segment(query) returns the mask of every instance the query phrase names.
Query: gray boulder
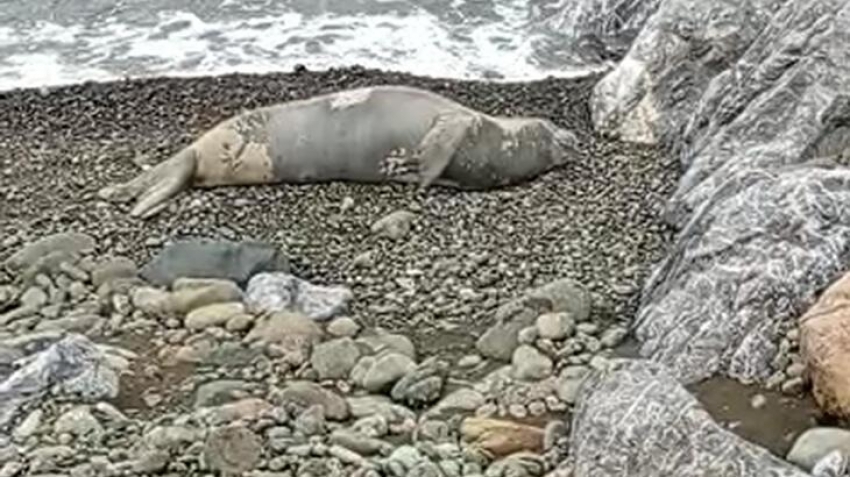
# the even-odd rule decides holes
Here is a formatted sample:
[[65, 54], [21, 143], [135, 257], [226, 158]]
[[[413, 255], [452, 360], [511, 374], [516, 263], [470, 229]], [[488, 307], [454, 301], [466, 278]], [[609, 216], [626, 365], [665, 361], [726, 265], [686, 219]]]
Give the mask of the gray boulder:
[[159, 286], [169, 286], [178, 278], [217, 278], [231, 280], [242, 286], [256, 273], [270, 271], [287, 271], [289, 267], [287, 261], [275, 246], [258, 242], [245, 242], [215, 241], [200, 239], [191, 239], [172, 243], [164, 247], [158, 255], [141, 269], [140, 274], [146, 281]]
[[850, 25], [850, 5], [840, 0], [787, 0], [737, 63], [713, 79], [685, 125], [681, 157], [688, 168], [671, 200], [669, 214], [671, 222], [684, 227], [692, 214], [718, 194], [724, 194], [730, 182], [746, 186], [747, 176], [817, 159], [839, 156], [850, 144], [845, 125], [850, 117], [850, 105], [847, 94], [850, 89], [850, 40], [845, 33]]
[[712, 79], [740, 58], [769, 21], [775, 7], [785, 0], [743, 0], [734, 2], [713, 0], [662, 0], [653, 16], [648, 20], [624, 59], [596, 86], [591, 103], [591, 110], [596, 128], [601, 132], [629, 141], [654, 144], [680, 141], [681, 130]]
[[712, 80], [687, 122], [682, 157], [688, 169], [670, 203], [670, 220], [681, 229], [671, 251], [646, 284], [635, 328], [641, 355], [670, 366], [678, 377], [689, 382], [722, 373], [745, 382], [767, 379], [772, 372], [770, 362], [777, 352], [780, 331], [803, 312], [815, 295], [850, 265], [846, 251], [850, 245], [848, 171], [829, 164], [850, 145], [845, 125], [850, 117], [850, 103], [845, 95], [850, 86], [850, 4], [836, 0], [787, 0], [735, 64]]
[[847, 258], [843, 253], [850, 245], [850, 171], [810, 167], [798, 167], [753, 175], [747, 183], [727, 196], [720, 194], [682, 232], [666, 257], [647, 282], [635, 325], [635, 335], [639, 342], [641, 355], [670, 366], [681, 379], [690, 382], [720, 372], [746, 382], [766, 378], [772, 373], [770, 362], [777, 353], [783, 325], [792, 324], [817, 293], [845, 270]]
[[592, 373], [582, 388], [572, 424], [570, 458], [575, 475], [649, 477], [662, 476], [727, 477], [804, 477], [808, 474], [761, 448], [744, 440], [715, 423], [695, 398], [688, 393], [662, 365], [636, 360], [612, 360], [605, 369]]

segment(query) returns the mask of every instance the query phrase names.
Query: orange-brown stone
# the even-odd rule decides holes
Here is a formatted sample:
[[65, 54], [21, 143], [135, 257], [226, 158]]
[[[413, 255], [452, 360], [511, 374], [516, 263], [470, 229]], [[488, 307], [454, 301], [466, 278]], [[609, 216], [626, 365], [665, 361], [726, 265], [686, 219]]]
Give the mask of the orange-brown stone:
[[461, 431], [464, 441], [489, 453], [494, 457], [500, 457], [523, 451], [541, 453], [543, 449], [543, 443], [544, 431], [540, 428], [504, 420], [480, 418], [466, 418], [461, 425]]
[[800, 340], [801, 353], [812, 383], [813, 393], [818, 404], [824, 412], [837, 417], [850, 417], [850, 272], [827, 288], [813, 307], [807, 311], [801, 319]]

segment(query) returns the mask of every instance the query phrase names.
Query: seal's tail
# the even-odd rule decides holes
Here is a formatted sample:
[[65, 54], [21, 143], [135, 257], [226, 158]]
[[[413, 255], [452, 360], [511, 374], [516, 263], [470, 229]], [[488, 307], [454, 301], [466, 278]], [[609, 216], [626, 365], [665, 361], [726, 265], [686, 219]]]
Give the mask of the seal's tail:
[[166, 205], [168, 200], [189, 186], [195, 171], [197, 162], [195, 150], [191, 146], [182, 150], [170, 158], [126, 183], [106, 187], [97, 192], [101, 198], [114, 202], [125, 202], [136, 199], [136, 203], [129, 214], [134, 217], [148, 218], [160, 212]]

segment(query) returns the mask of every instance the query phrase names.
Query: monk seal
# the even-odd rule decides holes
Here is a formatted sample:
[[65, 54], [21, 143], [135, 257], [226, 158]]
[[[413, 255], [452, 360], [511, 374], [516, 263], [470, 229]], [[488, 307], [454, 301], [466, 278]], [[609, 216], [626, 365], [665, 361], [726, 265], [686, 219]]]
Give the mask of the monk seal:
[[389, 85], [346, 90], [250, 110], [219, 123], [173, 156], [125, 183], [105, 187], [99, 191], [99, 197], [114, 202], [137, 201], [129, 214], [135, 217], [150, 217], [163, 209], [170, 198], [186, 188], [259, 184], [337, 181], [417, 183], [421, 189], [434, 185], [465, 189], [488, 189], [527, 180], [567, 161], [578, 154], [575, 135], [545, 119], [532, 117], [494, 117], [472, 109], [430, 91], [410, 87]]

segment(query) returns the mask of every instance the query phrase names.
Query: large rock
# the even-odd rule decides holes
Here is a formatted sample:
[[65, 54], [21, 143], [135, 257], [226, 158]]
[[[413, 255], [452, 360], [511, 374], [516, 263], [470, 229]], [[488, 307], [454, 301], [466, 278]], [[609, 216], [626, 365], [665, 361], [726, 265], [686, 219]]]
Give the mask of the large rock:
[[287, 311], [302, 313], [316, 320], [327, 320], [346, 311], [349, 301], [353, 298], [353, 294], [348, 288], [340, 286], [331, 287], [315, 285], [287, 273], [261, 273], [252, 277], [248, 284], [246, 301], [249, 308], [256, 313]]
[[231, 280], [243, 286], [253, 274], [269, 271], [288, 271], [288, 263], [277, 248], [272, 245], [258, 242], [237, 242], [194, 239], [170, 243], [151, 261], [141, 269], [140, 274], [147, 281], [160, 286], [169, 286], [178, 278], [218, 278]]
[[647, 477], [662, 476], [717, 477], [779, 476], [788, 477], [804, 477], [808, 475], [793, 465], [773, 455], [768, 451], [744, 440], [714, 422], [696, 399], [687, 392], [663, 366], [649, 362], [636, 360], [611, 360], [607, 366], [588, 377], [582, 389], [574, 415], [570, 443], [570, 463], [574, 468], [574, 475], [602, 477], [612, 476]]
[[842, 278], [830, 286], [821, 296], [815, 305], [801, 318], [800, 339], [800, 349], [811, 380], [814, 396], [820, 408], [830, 415], [841, 417], [850, 417], [850, 344], [850, 274], [845, 274]]
[[784, 0], [743, 0], [734, 2], [713, 0], [663, 0], [632, 45], [626, 57], [596, 87], [591, 102], [591, 109], [596, 129], [602, 132], [629, 141], [655, 144], [666, 139], [673, 141], [680, 140], [681, 131], [712, 79], [740, 58], [768, 22], [775, 6]]
[[72, 232], [55, 234], [44, 237], [21, 248], [8, 258], [4, 263], [8, 267], [14, 269], [21, 270], [35, 264], [45, 256], [59, 253], [63, 255], [77, 255], [89, 252], [94, 251], [96, 244], [95, 240], [90, 236], [82, 233]]
[[521, 297], [505, 304], [496, 311], [496, 323], [479, 338], [476, 344], [477, 349], [483, 356], [500, 361], [510, 361], [514, 351], [519, 345], [518, 334], [521, 329], [534, 325], [540, 315], [548, 313], [569, 313], [576, 321], [585, 321], [590, 313], [591, 302], [589, 294], [582, 286], [569, 279], [561, 279], [540, 287], [529, 290]]
[[682, 228], [670, 252], [647, 283], [635, 328], [641, 355], [670, 366], [681, 379], [689, 382], [722, 373], [745, 382], [766, 379], [774, 370], [769, 365], [776, 352], [780, 334], [810, 304], [815, 295], [848, 268], [850, 257], [845, 251], [850, 247], [849, 174], [846, 169], [832, 168], [825, 159], [809, 160], [838, 154], [850, 147], [850, 135], [844, 125], [850, 117], [850, 104], [846, 96], [850, 83], [850, 4], [837, 0], [787, 0], [775, 13], [738, 61], [711, 81], [686, 123], [681, 158], [688, 168], [669, 204], [670, 221]]

